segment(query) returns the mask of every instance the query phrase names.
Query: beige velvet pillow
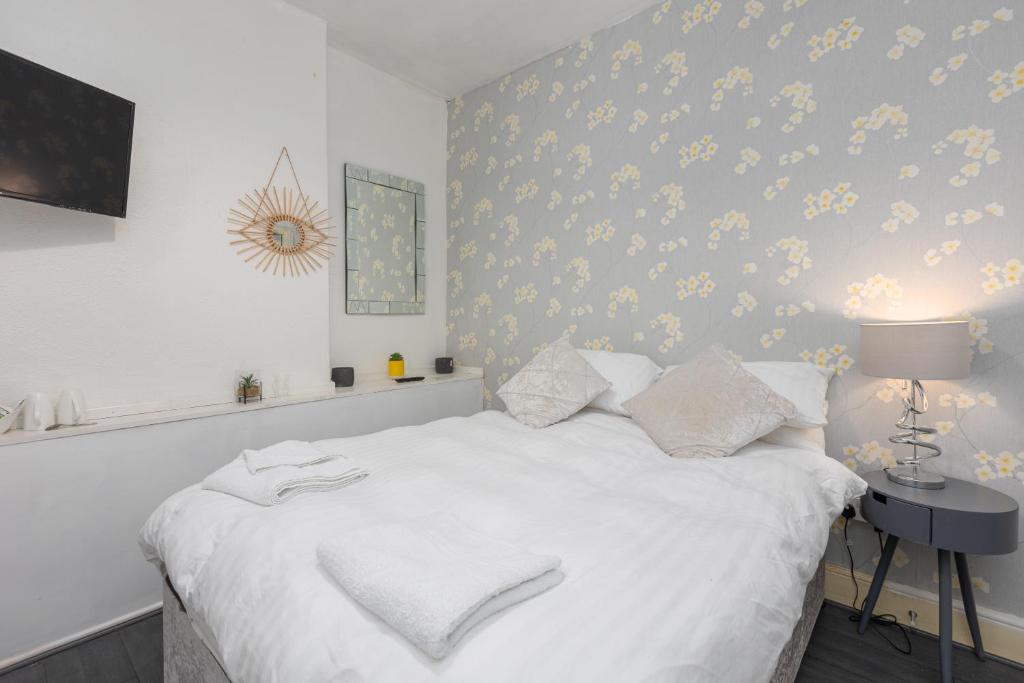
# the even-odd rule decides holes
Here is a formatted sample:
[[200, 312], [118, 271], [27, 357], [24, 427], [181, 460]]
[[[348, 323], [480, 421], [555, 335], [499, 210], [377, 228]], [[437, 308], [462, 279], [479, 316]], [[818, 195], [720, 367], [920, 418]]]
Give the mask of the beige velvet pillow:
[[511, 415], [520, 422], [531, 427], [542, 428], [563, 420], [577, 412], [609, 387], [610, 383], [603, 377], [575, 350], [567, 339], [563, 338], [541, 351], [498, 390], [497, 394], [505, 403]]
[[714, 346], [666, 374], [654, 385], [623, 404], [632, 417], [667, 454], [673, 457], [728, 456], [743, 446], [774, 430], [797, 413], [794, 405], [748, 371], [720, 346]]

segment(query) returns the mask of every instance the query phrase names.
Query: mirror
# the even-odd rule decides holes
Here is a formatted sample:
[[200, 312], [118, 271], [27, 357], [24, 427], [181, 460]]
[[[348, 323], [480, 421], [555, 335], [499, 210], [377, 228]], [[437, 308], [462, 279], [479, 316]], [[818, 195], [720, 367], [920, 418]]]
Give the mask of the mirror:
[[271, 236], [278, 247], [288, 249], [295, 248], [300, 245], [302, 238], [299, 227], [290, 220], [276, 220], [272, 225]]
[[346, 163], [345, 169], [346, 217], [346, 307], [349, 314], [423, 314], [425, 309], [425, 273], [424, 262], [425, 214], [424, 188], [421, 183]]
[[[287, 148], [282, 148], [270, 177], [263, 189], [239, 198], [239, 208], [230, 208], [228, 234], [233, 236], [230, 242], [240, 256], [260, 270], [284, 277], [305, 275], [316, 271], [330, 258], [335, 239], [330, 233], [333, 229], [326, 209], [318, 209], [318, 203], [302, 192]], [[294, 187], [272, 185], [282, 160], [286, 161], [294, 182]]]

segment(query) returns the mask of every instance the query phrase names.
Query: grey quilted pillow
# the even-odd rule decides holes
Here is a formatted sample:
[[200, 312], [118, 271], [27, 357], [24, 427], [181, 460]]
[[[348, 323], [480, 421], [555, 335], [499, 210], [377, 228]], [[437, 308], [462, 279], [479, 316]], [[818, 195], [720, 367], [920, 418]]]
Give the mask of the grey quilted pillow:
[[511, 415], [520, 422], [531, 427], [542, 428], [563, 420], [577, 412], [610, 386], [609, 382], [603, 377], [575, 350], [567, 339], [563, 338], [545, 348], [498, 390], [497, 394], [505, 403]]
[[729, 456], [743, 446], [774, 430], [797, 413], [794, 405], [740, 365], [731, 355], [719, 346], [713, 346], [665, 375], [651, 387], [623, 404], [632, 417], [667, 454], [673, 457]]

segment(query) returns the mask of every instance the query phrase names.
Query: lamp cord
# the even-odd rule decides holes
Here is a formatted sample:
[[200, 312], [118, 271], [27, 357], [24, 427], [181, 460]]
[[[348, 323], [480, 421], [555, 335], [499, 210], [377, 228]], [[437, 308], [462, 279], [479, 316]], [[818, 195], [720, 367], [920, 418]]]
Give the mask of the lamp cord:
[[[912, 654], [912, 645], [907, 628], [898, 622], [897, 617], [891, 613], [870, 616], [870, 625], [877, 626], [896, 627], [901, 633], [906, 644], [905, 649], [896, 642], [888, 637], [885, 632], [880, 629], [876, 629], [877, 633], [894, 649], [903, 654], [908, 655]], [[855, 589], [855, 594], [851, 606], [855, 613], [848, 616], [848, 620], [852, 622], [859, 622], [863, 613], [864, 605], [867, 600], [867, 596], [858, 608], [859, 588], [854, 572], [854, 560], [848, 536], [849, 517], [844, 519], [843, 535], [848, 556], [850, 577]], [[881, 531], [877, 532], [880, 549], [883, 549]]]

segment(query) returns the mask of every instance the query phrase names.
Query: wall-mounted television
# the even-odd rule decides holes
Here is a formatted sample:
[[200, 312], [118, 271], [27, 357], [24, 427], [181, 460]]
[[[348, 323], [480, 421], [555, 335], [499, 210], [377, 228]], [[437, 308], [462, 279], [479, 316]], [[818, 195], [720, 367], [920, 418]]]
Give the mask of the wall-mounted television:
[[0, 195], [72, 209], [121, 217], [126, 215], [127, 198], [134, 117], [134, 103], [0, 49]]

